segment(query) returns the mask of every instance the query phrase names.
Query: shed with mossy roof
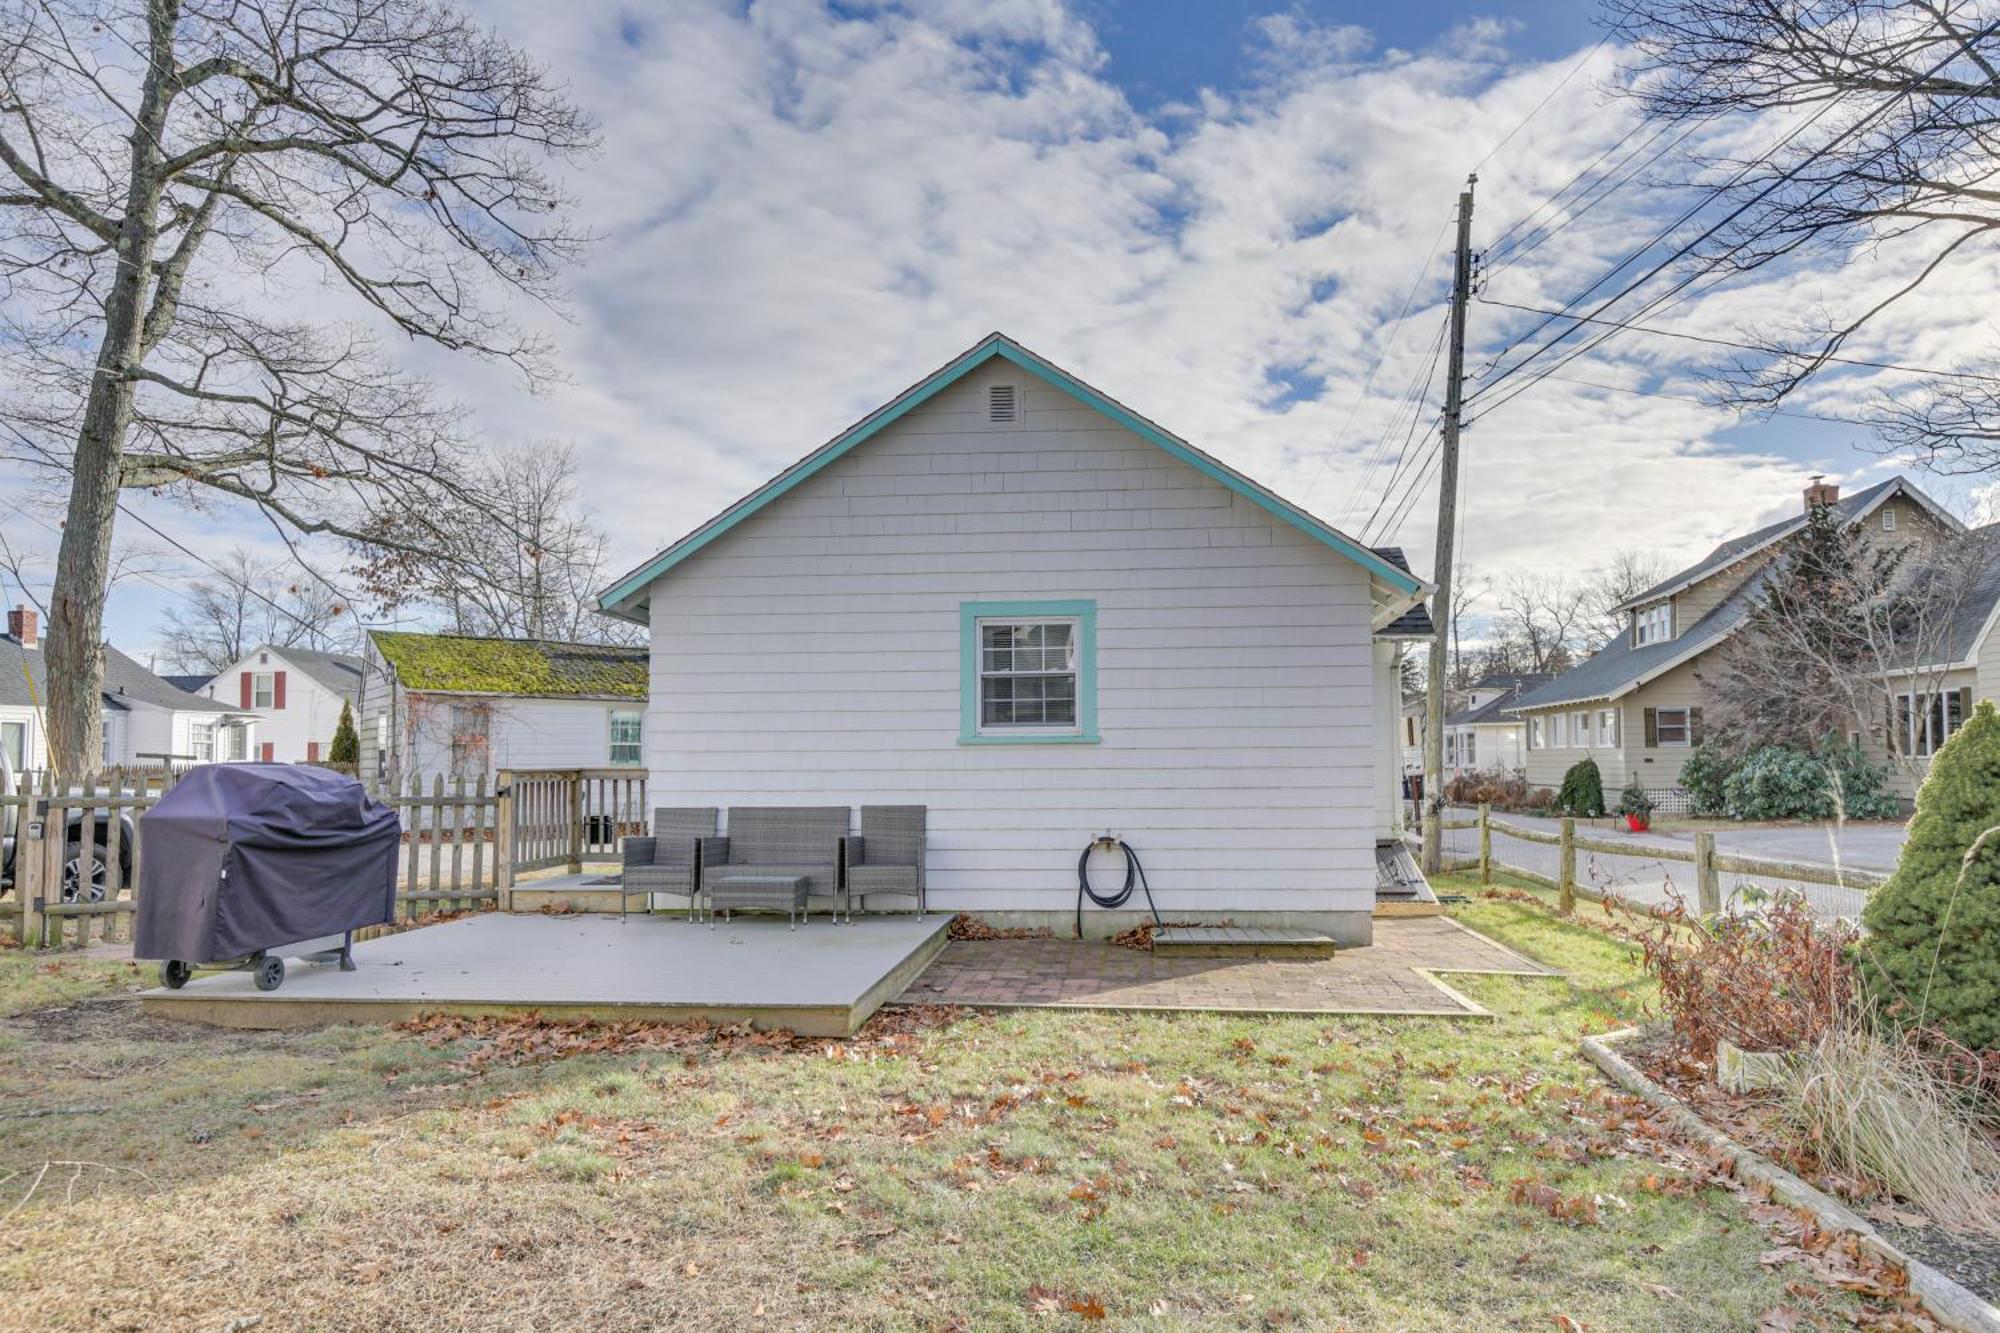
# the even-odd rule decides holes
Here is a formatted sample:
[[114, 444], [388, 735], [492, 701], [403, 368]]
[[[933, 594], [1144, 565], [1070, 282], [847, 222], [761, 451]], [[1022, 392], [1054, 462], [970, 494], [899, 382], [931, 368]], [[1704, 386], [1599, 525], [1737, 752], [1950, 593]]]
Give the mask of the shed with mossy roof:
[[644, 647], [544, 639], [373, 630], [368, 637], [360, 722], [362, 773], [397, 783], [416, 777], [478, 778], [505, 769], [640, 767], [649, 657]]

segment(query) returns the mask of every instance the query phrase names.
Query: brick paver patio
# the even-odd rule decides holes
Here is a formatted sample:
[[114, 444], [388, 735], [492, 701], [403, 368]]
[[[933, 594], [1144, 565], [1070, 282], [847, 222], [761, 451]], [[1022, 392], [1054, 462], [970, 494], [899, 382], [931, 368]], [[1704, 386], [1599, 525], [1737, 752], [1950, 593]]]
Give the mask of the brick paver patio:
[[900, 996], [897, 1003], [943, 1003], [985, 1007], [1062, 1007], [1155, 1010], [1209, 1010], [1278, 1013], [1371, 1013], [1482, 1016], [1487, 1012], [1453, 990], [1436, 973], [1492, 973], [1543, 977], [1561, 975], [1445, 917], [1376, 919], [1372, 947], [1342, 950], [1332, 959], [1242, 959], [1160, 956], [1106, 944], [1056, 939], [951, 942], [939, 959]]

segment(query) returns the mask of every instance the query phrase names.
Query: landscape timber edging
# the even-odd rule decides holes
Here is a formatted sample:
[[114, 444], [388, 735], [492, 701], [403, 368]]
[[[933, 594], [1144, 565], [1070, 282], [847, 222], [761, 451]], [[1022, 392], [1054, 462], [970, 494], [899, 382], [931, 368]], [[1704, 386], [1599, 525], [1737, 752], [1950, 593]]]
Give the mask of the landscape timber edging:
[[1597, 1037], [1585, 1037], [1581, 1044], [1584, 1055], [1614, 1082], [1658, 1108], [1678, 1132], [1717, 1151], [1737, 1179], [1767, 1187], [1777, 1200], [1811, 1212], [1822, 1227], [1855, 1235], [1862, 1245], [1882, 1258], [1905, 1269], [1911, 1290], [1929, 1314], [1947, 1327], [1969, 1333], [2000, 1333], [2000, 1309], [1938, 1270], [1904, 1253], [1852, 1209], [1707, 1124], [1687, 1105], [1616, 1052], [1612, 1047], [1638, 1035], [1638, 1028], [1629, 1028]]

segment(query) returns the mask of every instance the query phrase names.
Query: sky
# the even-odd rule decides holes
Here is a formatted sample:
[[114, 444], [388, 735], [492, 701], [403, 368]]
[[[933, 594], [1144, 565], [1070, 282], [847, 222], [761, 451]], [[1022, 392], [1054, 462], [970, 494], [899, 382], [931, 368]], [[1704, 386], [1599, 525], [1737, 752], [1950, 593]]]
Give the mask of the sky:
[[[630, 6], [479, 0], [474, 10], [552, 67], [602, 125], [602, 150], [566, 175], [597, 246], [569, 278], [569, 309], [521, 313], [552, 336], [563, 381], [536, 395], [505, 369], [412, 347], [406, 360], [470, 408], [481, 439], [495, 445], [570, 442], [584, 468], [586, 500], [610, 539], [612, 573], [634, 565], [986, 334], [1000, 329], [1183, 437], [1369, 541], [1404, 544], [1420, 571], [1432, 567], [1436, 484], [1409, 487], [1424, 461], [1422, 422], [1407, 450], [1398, 406], [1425, 369], [1445, 313], [1451, 212], [1469, 171], [1479, 169], [1472, 243], [1485, 250], [1585, 168], [1646, 134], [1617, 88], [1622, 51], [1594, 25], [1591, 3], [1256, 3], [1251, 0], [844, 0], [659, 0]], [[1625, 548], [1687, 563], [1720, 540], [1794, 509], [1812, 472], [1857, 488], [1898, 470], [1861, 426], [1801, 416], [1748, 422], [1701, 402], [1688, 342], [1629, 334], [1471, 424], [1464, 439], [1460, 558], [1486, 576], [1549, 570], [1582, 577]], [[1533, 318], [1490, 302], [1558, 306], [1611, 265], [1674, 204], [1671, 191], [1635, 184], [1489, 275], [1469, 313], [1468, 372], [1476, 379]], [[1912, 258], [1891, 248], [1741, 280], [1656, 317], [1663, 326], [1737, 337], [1820, 302], [1838, 306], [1890, 287]], [[1985, 258], [1862, 336], [1855, 355], [1940, 365], [1992, 340], [1991, 306], [1957, 294], [2000, 287], [2000, 261]], [[142, 657], [155, 642], [162, 605], [200, 566], [173, 554], [113, 589], [108, 637]], [[254, 515], [130, 495], [133, 509], [200, 551], [276, 549]], [[1890, 379], [1861, 373], [1814, 387], [1789, 407], [1814, 418], [1850, 416]], [[51, 512], [0, 479], [10, 530], [52, 552]], [[1926, 490], [1965, 513], [1977, 502], [1974, 483], [1919, 477]], [[1769, 126], [1722, 126], [1712, 146], [1755, 151]]]

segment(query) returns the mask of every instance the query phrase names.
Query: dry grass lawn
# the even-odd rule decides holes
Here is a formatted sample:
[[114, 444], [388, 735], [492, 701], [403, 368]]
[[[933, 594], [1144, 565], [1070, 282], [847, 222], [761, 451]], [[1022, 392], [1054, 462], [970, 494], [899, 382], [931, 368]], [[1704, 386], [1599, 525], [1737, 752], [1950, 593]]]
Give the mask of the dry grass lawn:
[[1576, 1055], [1577, 1038], [1637, 1015], [1646, 992], [1626, 946], [1515, 901], [1466, 906], [1462, 921], [1573, 973], [1570, 981], [1465, 976], [1456, 983], [1499, 1016], [1494, 1021], [1267, 1019], [1034, 1012], [883, 1025], [854, 1042], [788, 1045], [674, 1031], [642, 1041], [341, 1028], [270, 1034], [210, 1030], [143, 1018], [123, 993], [144, 979], [122, 965], [0, 956], [0, 1255], [8, 1327], [49, 1329], [281, 1329], [691, 1328], [1042, 1329], [1079, 1326], [1593, 1330], [1749, 1328], [1783, 1302], [1845, 1327], [1852, 1297], [1794, 1287], [1803, 1270], [1759, 1262], [1767, 1242], [1735, 1196], [1702, 1182]]

